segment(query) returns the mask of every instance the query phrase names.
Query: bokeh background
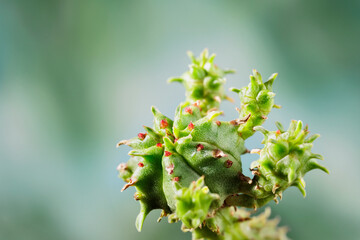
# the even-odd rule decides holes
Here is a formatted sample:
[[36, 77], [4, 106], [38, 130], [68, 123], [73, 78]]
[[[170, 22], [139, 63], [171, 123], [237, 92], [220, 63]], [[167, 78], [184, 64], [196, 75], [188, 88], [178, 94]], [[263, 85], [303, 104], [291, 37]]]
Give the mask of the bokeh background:
[[[153, 211], [146, 221], [143, 232], [137, 233], [134, 224], [140, 206], [132, 199], [133, 189], [120, 193], [123, 183], [117, 176], [116, 165], [127, 160], [127, 146], [116, 150], [115, 145], [119, 140], [130, 138], [142, 130], [142, 125], [152, 125], [150, 106], [154, 105], [171, 117], [178, 103], [185, 98], [182, 85], [166, 85], [166, 78], [184, 73], [189, 62], [185, 53], [188, 49], [198, 54], [206, 47], [217, 54], [216, 62], [221, 67], [237, 69], [237, 73], [228, 77], [227, 87], [241, 87], [247, 85], [251, 69], [256, 68], [266, 77], [275, 71], [280, 73], [275, 85], [276, 102], [284, 107], [271, 113], [265, 127], [275, 129], [274, 121], [280, 121], [287, 125], [291, 119], [300, 119], [309, 124], [311, 133], [319, 133], [323, 136], [315, 143], [314, 151], [323, 154], [331, 174], [327, 175], [320, 171], [313, 171], [306, 176], [308, 196], [304, 199], [297, 189], [288, 189], [279, 205], [271, 204], [273, 217], [281, 216], [281, 224], [290, 227], [289, 236], [293, 239], [360, 239], [360, 189], [359, 158], [360, 78], [360, 1], [303, 1], [299, 0], [245, 1], [186, 0], [178, 1], [44, 0], [0, 0], [0, 239], [9, 240], [69, 239], [74, 240], [191, 239], [190, 234], [181, 233], [179, 224], [168, 225], [166, 218], [160, 223], [155, 222], [161, 211]], [[227, 102], [222, 105], [228, 119], [235, 118], [235, 105]], [[254, 135], [246, 145], [250, 148], [260, 147], [261, 135]], [[257, 156], [246, 156], [244, 162], [245, 168]], [[235, 94], [229, 95], [238, 100]]]

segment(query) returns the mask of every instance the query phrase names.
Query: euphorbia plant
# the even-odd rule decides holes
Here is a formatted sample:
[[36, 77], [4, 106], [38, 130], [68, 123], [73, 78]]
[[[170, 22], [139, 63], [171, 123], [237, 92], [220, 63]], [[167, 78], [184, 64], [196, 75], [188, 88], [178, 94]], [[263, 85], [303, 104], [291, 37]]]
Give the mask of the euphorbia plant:
[[[180, 77], [169, 79], [169, 82], [181, 82], [185, 87], [187, 99], [176, 108], [174, 120], [164, 115], [153, 106], [151, 110], [154, 116], [153, 128], [144, 126], [145, 132], [132, 139], [120, 141], [117, 146], [127, 145], [134, 149], [129, 152], [130, 157], [129, 161], [118, 166], [119, 175], [127, 182], [122, 190], [134, 185], [137, 190], [134, 197], [142, 206], [136, 221], [136, 227], [140, 232], [147, 214], [154, 209], [162, 209], [161, 217], [168, 216], [169, 222], [182, 221], [182, 230], [192, 232], [195, 239], [286, 239], [286, 229], [277, 227], [278, 221], [268, 220], [269, 210], [260, 215], [252, 217], [244, 208], [252, 208], [256, 209], [265, 205], [271, 200], [278, 201], [289, 186], [296, 186], [305, 197], [305, 183], [303, 177], [309, 170], [318, 169], [328, 172], [326, 168], [318, 164], [316, 159], [322, 159], [322, 155], [311, 153], [312, 143], [319, 135], [308, 136], [308, 127], [300, 121], [293, 120], [286, 131], [280, 123], [276, 123], [277, 130], [269, 131], [261, 127], [271, 110], [280, 106], [274, 104], [274, 94], [272, 86], [277, 74], [273, 74], [265, 83], [256, 69], [251, 76], [249, 85], [240, 89], [232, 88], [231, 90], [240, 96], [239, 118], [229, 121], [221, 121], [216, 118], [223, 113], [219, 109], [221, 101], [229, 98], [224, 92], [225, 75], [234, 71], [221, 69], [213, 63], [215, 55], [209, 56], [205, 49], [197, 59], [189, 52], [191, 63], [188, 70]], [[241, 155], [250, 153], [257, 153], [261, 156], [251, 164], [252, 178], [243, 174]], [[250, 150], [245, 147], [245, 140], [252, 136], [257, 130], [264, 134], [263, 148]]]

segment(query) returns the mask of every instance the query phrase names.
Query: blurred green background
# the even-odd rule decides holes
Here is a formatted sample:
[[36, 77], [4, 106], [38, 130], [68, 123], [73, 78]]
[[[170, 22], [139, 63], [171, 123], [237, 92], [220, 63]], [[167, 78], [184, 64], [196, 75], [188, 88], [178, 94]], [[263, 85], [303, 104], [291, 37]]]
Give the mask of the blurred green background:
[[[132, 199], [133, 189], [120, 193], [124, 181], [117, 178], [116, 165], [127, 160], [127, 147], [116, 149], [115, 144], [120, 140], [132, 137], [152, 122], [151, 105], [157, 106], [163, 113], [172, 116], [178, 103], [184, 99], [184, 90], [179, 84], [167, 85], [165, 81], [169, 76], [177, 76], [186, 70], [189, 62], [185, 53], [188, 49], [198, 54], [205, 47], [217, 54], [216, 62], [219, 66], [236, 69], [237, 73], [228, 78], [227, 87], [241, 87], [248, 84], [248, 76], [255, 67], [266, 77], [275, 71], [280, 73], [275, 85], [276, 102], [284, 107], [271, 113], [265, 127], [275, 129], [274, 122], [279, 120], [287, 126], [291, 119], [300, 119], [309, 124], [311, 133], [320, 133], [323, 137], [316, 141], [314, 152], [323, 154], [331, 176], [315, 170], [306, 176], [308, 196], [304, 199], [296, 188], [288, 190], [279, 205], [271, 204], [273, 216], [281, 216], [281, 224], [290, 227], [289, 236], [293, 239], [360, 239], [359, 175], [360, 165], [358, 150], [360, 107], [360, 1], [302, 1], [298, 0], [252, 1], [218, 1], [210, 0], [160, 1], [54, 0], [34, 1], [0, 0], [0, 213], [0, 239], [9, 240], [69, 239], [74, 240], [191, 239], [190, 234], [181, 233], [179, 224], [155, 223], [161, 211], [155, 211], [150, 214], [141, 233], [137, 233], [134, 224], [140, 206]], [[237, 116], [233, 103], [223, 103], [227, 119]], [[260, 147], [261, 135], [254, 135], [246, 145], [250, 148]], [[245, 156], [244, 165], [248, 166], [257, 156]], [[229, 95], [238, 100], [235, 94]]]

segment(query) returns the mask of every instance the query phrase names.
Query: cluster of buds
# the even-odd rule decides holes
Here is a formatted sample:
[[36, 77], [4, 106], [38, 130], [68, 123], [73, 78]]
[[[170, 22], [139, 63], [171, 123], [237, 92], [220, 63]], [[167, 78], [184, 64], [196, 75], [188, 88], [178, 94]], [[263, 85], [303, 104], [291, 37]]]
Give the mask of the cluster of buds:
[[[216, 118], [224, 113], [219, 110], [221, 100], [231, 100], [224, 93], [225, 74], [233, 72], [220, 69], [213, 62], [215, 54], [209, 57], [207, 49], [197, 59], [190, 53], [191, 64], [188, 71], [178, 78], [170, 78], [170, 82], [178, 81], [184, 84], [186, 92], [186, 100], [177, 107], [173, 121], [153, 106], [154, 123], [152, 128], [144, 126], [145, 132], [132, 139], [120, 141], [117, 146], [127, 145], [134, 149], [129, 152], [130, 158], [127, 163], [121, 163], [118, 168], [119, 175], [126, 183], [122, 190], [134, 185], [137, 191], [134, 197], [142, 206], [136, 221], [136, 227], [140, 231], [149, 212], [154, 209], [162, 209], [161, 217], [168, 216], [169, 222], [182, 221], [184, 231], [192, 231], [194, 239], [286, 239], [286, 229], [277, 227], [277, 220], [267, 220], [269, 212], [253, 218], [243, 209], [234, 210], [238, 207], [253, 208], [257, 209], [272, 200], [277, 201], [282, 198], [283, 191], [292, 186], [298, 187], [305, 197], [305, 183], [303, 179], [305, 173], [313, 169], [328, 170], [317, 163], [316, 159], [322, 159], [321, 155], [311, 153], [312, 143], [319, 135], [308, 136], [308, 127], [303, 128], [301, 121], [292, 121], [288, 130], [284, 130], [281, 124], [277, 123], [278, 131], [268, 131], [261, 127], [272, 108], [279, 108], [274, 103], [274, 95], [272, 85], [278, 74], [274, 74], [264, 83], [261, 76], [255, 69], [250, 77], [250, 85], [240, 89], [232, 88], [231, 90], [239, 94], [241, 103], [238, 118], [228, 121], [221, 121]], [[243, 175], [241, 156], [250, 153], [259, 153], [261, 158], [251, 164], [252, 178]], [[248, 150], [245, 146], [245, 140], [257, 131], [264, 133], [263, 149]]]

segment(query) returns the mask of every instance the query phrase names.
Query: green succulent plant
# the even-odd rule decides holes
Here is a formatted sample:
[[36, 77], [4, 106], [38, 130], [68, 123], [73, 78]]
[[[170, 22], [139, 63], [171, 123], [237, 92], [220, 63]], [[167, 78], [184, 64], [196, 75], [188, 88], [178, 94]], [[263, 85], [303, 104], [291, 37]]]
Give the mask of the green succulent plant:
[[[182, 230], [193, 232], [193, 239], [286, 239], [286, 229], [277, 227], [278, 220], [267, 220], [270, 209], [260, 216], [250, 216], [249, 212], [240, 207], [257, 209], [272, 200], [277, 201], [282, 198], [283, 191], [291, 186], [296, 186], [305, 197], [305, 184], [303, 177], [309, 170], [318, 169], [328, 172], [326, 168], [318, 164], [316, 159], [322, 159], [322, 155], [311, 153], [312, 143], [319, 135], [308, 136], [308, 126], [303, 127], [302, 122], [293, 120], [286, 132], [280, 123], [276, 123], [278, 131], [269, 131], [261, 127], [272, 108], [280, 108], [273, 103], [275, 94], [271, 89], [277, 74], [273, 74], [265, 83], [256, 69], [251, 76], [249, 85], [240, 89], [232, 88], [231, 90], [239, 95], [241, 104], [238, 118], [230, 121], [221, 121], [216, 118], [223, 113], [219, 109], [222, 100], [231, 100], [224, 92], [225, 76], [233, 70], [222, 70], [213, 63], [215, 55], [208, 56], [208, 51], [204, 50], [198, 59], [190, 52], [191, 63], [188, 71], [180, 77], [169, 79], [169, 82], [181, 82], [185, 87], [187, 99], [176, 108], [174, 121], [167, 117], [154, 107], [151, 108], [154, 118], [153, 128], [144, 126], [145, 132], [132, 139], [120, 141], [117, 146], [127, 145], [134, 149], [129, 152], [130, 158], [127, 163], [121, 163], [118, 167], [119, 175], [126, 183], [122, 190], [135, 185], [136, 191], [134, 197], [142, 206], [136, 221], [137, 230], [141, 231], [146, 216], [152, 209], [162, 209], [161, 217], [168, 216], [169, 222], [181, 221], [183, 225]], [[248, 150], [245, 146], [245, 140], [257, 131], [264, 133], [263, 149]], [[243, 175], [241, 156], [250, 153], [260, 153], [260, 158], [251, 164], [252, 178]]]

